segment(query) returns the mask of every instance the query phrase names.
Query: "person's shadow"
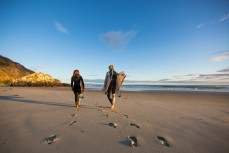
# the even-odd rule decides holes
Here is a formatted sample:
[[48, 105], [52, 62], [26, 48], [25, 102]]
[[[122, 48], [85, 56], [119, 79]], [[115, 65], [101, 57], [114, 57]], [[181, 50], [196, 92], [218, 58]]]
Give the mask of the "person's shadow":
[[44, 101], [38, 101], [34, 100], [24, 99], [24, 97], [22, 97], [15, 95], [11, 95], [13, 96], [0, 96], [0, 100], [4, 100], [9, 102], [13, 102], [28, 103], [36, 104], [47, 105], [59, 106], [66, 107], [75, 107], [75, 105], [73, 104], [68, 104], [61, 102]]
[[[75, 107], [75, 103], [71, 104], [68, 104], [63, 102], [59, 102], [45, 101], [39, 101], [26, 99], [23, 97], [16, 95], [13, 95], [9, 96], [0, 96], [0, 100], [4, 100], [9, 102], [13, 102], [28, 103], [36, 104], [45, 105], [55, 106], [70, 107]], [[83, 104], [83, 105], [80, 106], [80, 108], [87, 109], [98, 109], [98, 107], [96, 106], [92, 106]]]

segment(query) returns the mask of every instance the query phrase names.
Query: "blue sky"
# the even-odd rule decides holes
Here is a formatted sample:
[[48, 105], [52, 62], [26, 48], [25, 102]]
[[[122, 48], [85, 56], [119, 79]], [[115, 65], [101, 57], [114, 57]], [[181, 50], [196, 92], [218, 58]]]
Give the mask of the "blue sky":
[[0, 54], [13, 60], [37, 72], [44, 72], [63, 82], [69, 82], [74, 69], [79, 69], [84, 79], [104, 79], [106, 73], [110, 64], [114, 65], [117, 72], [124, 71], [127, 75], [127, 80], [150, 81], [169, 82], [169, 81], [184, 82], [218, 82], [229, 85], [229, 0], [114, 0], [62, 0], [0, 0]]

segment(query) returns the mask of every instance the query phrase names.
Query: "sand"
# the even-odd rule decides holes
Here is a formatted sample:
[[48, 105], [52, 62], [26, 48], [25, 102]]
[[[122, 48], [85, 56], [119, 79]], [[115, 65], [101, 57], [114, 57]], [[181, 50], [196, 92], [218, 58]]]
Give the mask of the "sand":
[[[94, 90], [86, 90], [80, 108], [76, 112], [74, 102], [74, 96], [70, 88], [54, 88], [0, 87], [0, 153], [42, 153], [106, 153], [227, 153], [229, 150], [229, 93], [185, 92], [164, 92], [160, 91], [148, 92], [122, 92], [122, 98], [116, 98], [116, 108], [113, 112], [109, 110], [110, 105], [104, 93]], [[132, 147], [130, 143], [130, 139], [137, 138], [137, 147]], [[55, 135], [54, 141], [48, 144], [48, 136]], [[168, 146], [162, 144], [160, 140], [167, 140]]]

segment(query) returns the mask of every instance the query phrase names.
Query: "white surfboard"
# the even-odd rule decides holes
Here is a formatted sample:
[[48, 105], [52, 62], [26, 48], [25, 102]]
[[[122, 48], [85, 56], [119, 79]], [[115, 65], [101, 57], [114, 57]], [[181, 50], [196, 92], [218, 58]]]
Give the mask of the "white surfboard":
[[[120, 98], [121, 94], [120, 91], [123, 83], [126, 76], [127, 75], [123, 72], [125, 71], [120, 72], [117, 76], [116, 87], [116, 91], [117, 91]], [[102, 90], [106, 92], [107, 92], [109, 86], [111, 81], [109, 77], [107, 76], [109, 75], [106, 75], [104, 83], [104, 86]]]
[[117, 77], [117, 83], [116, 88], [117, 90], [121, 90], [122, 85], [126, 76], [124, 72], [123, 71], [119, 73]]

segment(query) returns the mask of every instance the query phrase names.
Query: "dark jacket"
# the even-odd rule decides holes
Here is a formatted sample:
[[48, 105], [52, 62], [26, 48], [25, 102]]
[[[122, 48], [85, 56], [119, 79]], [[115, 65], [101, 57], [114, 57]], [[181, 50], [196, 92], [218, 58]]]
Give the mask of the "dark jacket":
[[82, 93], [84, 89], [84, 82], [82, 76], [78, 77], [72, 77], [71, 80], [71, 87], [75, 94], [77, 91], [78, 93]]
[[102, 90], [106, 93], [108, 89], [108, 88], [111, 84], [112, 86], [116, 85], [117, 87], [117, 79], [118, 73], [115, 71], [108, 71], [106, 74], [106, 75], [103, 88]]

